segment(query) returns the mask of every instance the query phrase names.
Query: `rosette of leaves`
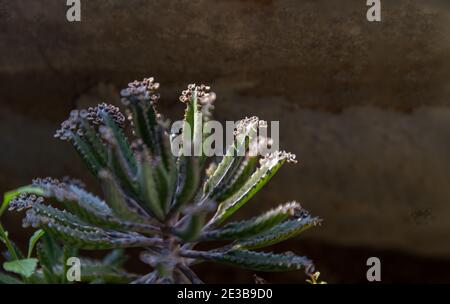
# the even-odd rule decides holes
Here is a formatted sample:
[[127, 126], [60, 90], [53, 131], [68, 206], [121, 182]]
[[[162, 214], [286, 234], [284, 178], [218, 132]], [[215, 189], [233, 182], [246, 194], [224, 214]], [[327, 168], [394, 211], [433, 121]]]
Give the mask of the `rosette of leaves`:
[[[159, 98], [158, 85], [152, 77], [131, 83], [121, 93], [125, 114], [116, 107], [104, 103], [86, 110], [74, 110], [56, 133], [56, 137], [70, 142], [103, 187], [103, 199], [88, 192], [80, 182], [68, 179], [60, 180], [48, 178], [34, 180], [30, 190], [11, 201], [10, 209], [25, 210], [24, 225], [41, 229], [53, 239], [77, 249], [98, 250], [137, 247], [142, 248], [141, 260], [150, 265], [148, 274], [135, 279], [133, 283], [202, 283], [192, 270], [192, 266], [205, 261], [222, 263], [259, 271], [286, 271], [304, 268], [308, 274], [314, 271], [313, 263], [307, 258], [290, 253], [272, 253], [257, 250], [296, 236], [307, 229], [318, 224], [320, 220], [310, 215], [296, 202], [289, 202], [253, 218], [241, 221], [228, 220], [257, 193], [286, 162], [295, 162], [295, 155], [278, 151], [265, 155], [250, 153], [255, 144], [271, 142], [266, 137], [253, 140], [259, 127], [265, 127], [266, 123], [255, 117], [243, 119], [236, 126], [233, 143], [226, 149], [224, 156], [217, 160], [206, 157], [204, 153], [191, 155], [194, 145], [208, 138], [211, 131], [203, 126], [211, 119], [215, 94], [206, 86], [189, 85], [180, 98], [186, 108], [181, 130], [177, 133], [172, 133], [162, 115], [157, 112], [155, 106]], [[228, 241], [214, 250], [196, 250], [196, 244], [214, 241]], [[175, 138], [181, 139], [182, 153], [173, 154]]]

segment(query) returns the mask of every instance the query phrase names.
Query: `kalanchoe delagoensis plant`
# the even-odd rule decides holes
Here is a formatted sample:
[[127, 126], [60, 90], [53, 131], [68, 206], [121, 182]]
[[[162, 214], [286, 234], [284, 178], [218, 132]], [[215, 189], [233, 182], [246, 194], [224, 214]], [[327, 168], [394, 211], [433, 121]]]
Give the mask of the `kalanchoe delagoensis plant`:
[[[276, 254], [257, 250], [293, 237], [320, 222], [318, 218], [310, 216], [297, 202], [288, 202], [258, 216], [242, 221], [230, 222], [229, 218], [253, 197], [286, 162], [295, 162], [295, 155], [278, 151], [264, 156], [247, 153], [253, 143], [248, 140], [250, 133], [266, 123], [255, 117], [244, 119], [238, 123], [234, 136], [234, 143], [228, 147], [224, 156], [218, 162], [203, 155], [190, 157], [186, 152], [175, 156], [171, 149], [174, 135], [181, 136], [183, 145], [205, 139], [208, 135], [202, 124], [211, 119], [215, 94], [206, 86], [190, 85], [179, 98], [186, 106], [185, 115], [181, 134], [171, 134], [168, 124], [154, 107], [159, 99], [158, 84], [151, 78], [130, 83], [121, 93], [125, 114], [116, 107], [104, 103], [86, 110], [73, 110], [54, 137], [71, 142], [92, 173], [100, 181], [103, 191], [103, 198], [89, 193], [81, 182], [69, 179], [58, 180], [50, 178], [37, 179], [10, 203], [10, 209], [25, 210], [24, 225], [33, 227], [45, 232], [46, 237], [38, 241], [40, 248], [54, 240], [68, 248], [88, 250], [113, 250], [135, 247], [142, 248], [141, 260], [149, 266], [148, 274], [138, 277], [126, 273], [117, 264], [114, 270], [118, 282], [151, 283], [202, 283], [192, 269], [193, 265], [203, 262], [217, 262], [259, 271], [285, 271], [303, 269], [310, 275], [315, 271], [312, 263], [308, 258], [289, 253]], [[38, 257], [46, 276], [63, 271], [60, 265], [46, 265], [45, 253]], [[197, 244], [212, 241], [228, 241], [225, 245], [206, 251], [197, 249]], [[240, 148], [245, 149], [243, 154], [235, 153]], [[108, 282], [99, 274], [98, 280]], [[90, 264], [105, 264], [97, 261]]]

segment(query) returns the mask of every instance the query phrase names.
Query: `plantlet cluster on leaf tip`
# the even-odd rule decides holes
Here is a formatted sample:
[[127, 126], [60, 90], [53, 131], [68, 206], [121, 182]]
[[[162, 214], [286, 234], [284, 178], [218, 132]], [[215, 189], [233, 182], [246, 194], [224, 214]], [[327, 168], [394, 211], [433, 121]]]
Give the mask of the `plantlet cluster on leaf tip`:
[[[228, 223], [229, 218], [245, 204], [265, 185], [285, 162], [295, 162], [295, 155], [279, 151], [264, 156], [247, 153], [254, 143], [251, 139], [257, 128], [267, 124], [256, 117], [246, 118], [238, 123], [233, 142], [219, 162], [205, 156], [173, 155], [172, 150], [172, 137], [180, 135], [184, 146], [203, 140], [211, 134], [203, 126], [204, 122], [212, 119], [215, 96], [208, 86], [191, 84], [179, 97], [186, 107], [181, 134], [172, 134], [165, 120], [155, 107], [160, 97], [158, 91], [159, 85], [152, 77], [141, 81], [134, 81], [121, 91], [121, 100], [125, 110], [124, 115], [117, 107], [103, 103], [85, 110], [74, 110], [56, 133], [56, 137], [71, 143], [102, 186], [103, 198], [89, 193], [81, 182], [70, 179], [59, 180], [51, 178], [35, 179], [27, 191], [19, 192], [9, 205], [11, 210], [25, 210], [24, 225], [43, 230], [33, 242], [38, 244], [37, 249], [40, 268], [36, 272], [50, 282], [60, 280], [63, 269], [61, 243], [72, 250], [119, 250], [134, 247], [142, 248], [141, 260], [150, 266], [149, 273], [143, 276], [128, 274], [116, 264], [107, 265], [107, 261], [84, 260], [84, 278], [88, 281], [110, 282], [159, 283], [202, 283], [192, 269], [193, 265], [206, 261], [215, 262], [261, 271], [289, 271], [303, 268], [309, 274], [314, 273], [314, 266], [308, 258], [289, 253], [270, 253], [256, 250], [287, 240], [320, 223], [320, 219], [310, 215], [296, 202], [290, 202], [247, 220]], [[195, 249], [197, 244], [212, 241], [229, 241], [226, 245], [207, 251]], [[54, 252], [44, 250], [50, 246], [55, 248]], [[270, 143], [270, 138], [263, 138], [264, 143]], [[244, 154], [235, 153], [244, 148]], [[53, 260], [48, 255], [58, 255]]]

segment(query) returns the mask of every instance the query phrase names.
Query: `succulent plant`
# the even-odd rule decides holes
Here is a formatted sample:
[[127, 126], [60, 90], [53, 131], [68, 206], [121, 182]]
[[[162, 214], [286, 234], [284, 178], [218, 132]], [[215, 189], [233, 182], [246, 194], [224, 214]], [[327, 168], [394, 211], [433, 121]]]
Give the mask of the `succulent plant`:
[[[103, 103], [85, 110], [74, 110], [54, 136], [67, 141], [73, 145], [92, 173], [101, 183], [104, 199], [88, 192], [80, 181], [66, 178], [62, 180], [49, 178], [37, 179], [10, 203], [10, 209], [27, 210], [23, 225], [41, 229], [51, 238], [71, 248], [90, 250], [114, 250], [133, 247], [142, 248], [140, 259], [150, 266], [148, 274], [139, 277], [125, 276], [127, 281], [137, 283], [201, 283], [191, 266], [206, 261], [223, 263], [259, 271], [288, 271], [303, 268], [310, 274], [315, 271], [310, 259], [289, 252], [279, 254], [255, 250], [284, 241], [319, 223], [320, 219], [310, 215], [296, 202], [289, 202], [265, 213], [246, 220], [229, 222], [229, 218], [245, 204], [265, 185], [285, 162], [295, 162], [295, 155], [278, 151], [264, 155], [255, 155], [249, 152], [253, 142], [251, 135], [266, 123], [255, 117], [242, 119], [236, 126], [233, 142], [220, 159], [187, 153], [173, 154], [175, 136], [182, 139], [182, 147], [192, 149], [191, 144], [206, 139], [210, 133], [202, 124], [211, 120], [215, 94], [206, 86], [189, 85], [180, 98], [186, 108], [181, 130], [178, 134], [172, 133], [166, 120], [156, 110], [159, 84], [152, 78], [134, 82], [121, 92], [121, 100], [125, 109], [125, 115], [117, 107]], [[212, 250], [196, 250], [197, 244], [213, 241], [228, 241]], [[236, 153], [242, 148], [244, 153]]]

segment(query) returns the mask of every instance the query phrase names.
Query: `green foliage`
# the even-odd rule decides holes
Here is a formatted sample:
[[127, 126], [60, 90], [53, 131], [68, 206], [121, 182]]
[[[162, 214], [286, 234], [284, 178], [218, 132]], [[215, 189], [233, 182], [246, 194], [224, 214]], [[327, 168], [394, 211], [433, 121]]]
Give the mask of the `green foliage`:
[[[103, 103], [85, 110], [74, 110], [56, 133], [56, 137], [71, 143], [102, 186], [104, 199], [88, 192], [81, 182], [65, 178], [61, 181], [51, 178], [35, 179], [31, 185], [6, 194], [0, 210], [0, 216], [9, 204], [11, 210], [25, 211], [24, 225], [38, 229], [30, 239], [27, 258], [22, 257], [9, 239], [6, 231], [0, 226], [0, 238], [7, 247], [11, 260], [5, 263], [4, 270], [21, 275], [21, 280], [7, 274], [1, 274], [0, 281], [5, 283], [24, 282], [65, 283], [66, 258], [78, 254], [78, 249], [91, 250], [106, 249], [112, 252], [102, 260], [81, 259], [81, 281], [96, 283], [201, 283], [200, 279], [191, 270], [192, 265], [207, 261], [216, 262], [261, 271], [288, 271], [303, 268], [308, 274], [314, 271], [313, 263], [307, 258], [290, 253], [277, 254], [253, 250], [272, 245], [296, 236], [307, 229], [320, 223], [319, 219], [311, 216], [296, 202], [287, 203], [254, 218], [237, 222], [224, 223], [252, 198], [286, 162], [295, 162], [295, 155], [278, 151], [265, 155], [255, 155], [249, 152], [255, 145], [255, 137], [262, 140], [257, 129], [266, 126], [265, 122], [255, 117], [243, 119], [237, 124], [233, 142], [217, 165], [203, 154], [191, 154], [210, 134], [203, 124], [212, 119], [211, 113], [215, 96], [207, 86], [189, 85], [179, 98], [186, 105], [185, 116], [180, 133], [172, 133], [162, 115], [157, 112], [155, 106], [159, 96], [157, 92], [159, 85], [152, 78], [130, 83], [121, 93], [126, 116], [117, 107]], [[123, 248], [142, 247], [141, 260], [151, 267], [148, 274], [140, 277], [122, 270]], [[208, 251], [195, 250], [197, 244], [216, 240], [229, 241], [227, 245]], [[176, 136], [181, 138], [182, 153], [174, 155], [172, 150]], [[31, 258], [35, 247], [37, 258]], [[263, 144], [271, 140], [262, 137]]]
[[10, 202], [20, 194], [30, 193], [31, 194], [43, 194], [43, 191], [39, 187], [25, 186], [9, 192], [5, 193], [3, 201], [0, 207], [0, 217], [2, 216], [5, 211], [8, 207]]
[[11, 262], [6, 262], [3, 264], [3, 268], [7, 271], [16, 273], [22, 275], [27, 278], [29, 278], [35, 271], [37, 267], [38, 260], [34, 258], [27, 258], [29, 259], [24, 259], [9, 261]]

